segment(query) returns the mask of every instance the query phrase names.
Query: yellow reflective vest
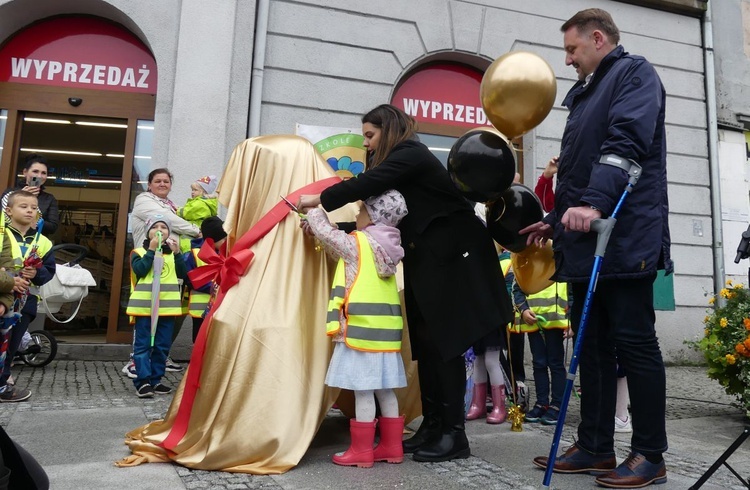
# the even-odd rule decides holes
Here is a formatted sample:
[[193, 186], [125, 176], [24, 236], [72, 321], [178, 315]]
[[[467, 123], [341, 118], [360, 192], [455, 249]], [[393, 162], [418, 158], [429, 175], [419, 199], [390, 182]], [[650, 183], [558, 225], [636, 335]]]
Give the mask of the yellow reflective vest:
[[552, 328], [564, 329], [568, 328], [569, 324], [566, 313], [567, 305], [567, 283], [553, 283], [552, 285], [540, 292], [535, 294], [526, 296], [526, 302], [537, 317], [542, 316], [547, 321], [542, 324], [537, 323], [533, 325], [529, 325], [524, 322], [521, 314], [517, 315], [516, 322], [513, 328], [517, 332], [533, 332], [538, 331], [540, 326], [544, 329], [554, 329]]
[[[41, 259], [49, 252], [53, 245], [51, 241], [45, 236], [40, 234], [36, 234], [32, 242], [26, 248], [24, 253], [11, 229], [5, 228], [5, 232], [11, 244], [11, 249], [14, 265], [14, 269], [18, 271], [23, 268], [24, 261], [30, 254], [35, 246], [37, 249], [37, 253]], [[38, 295], [39, 288], [32, 284], [29, 289], [30, 294], [34, 294]], [[0, 240], [0, 250], [2, 247], [2, 240]]]
[[[29, 256], [34, 247], [37, 247], [37, 254], [43, 258], [49, 251], [52, 247], [52, 243], [48, 238], [43, 235], [35, 236], [34, 240], [26, 247], [25, 252], [22, 252], [20, 245], [10, 229], [6, 228], [6, 234], [11, 243], [11, 247], [15, 270], [22, 269], [24, 260]], [[0, 241], [0, 248], [2, 245], [2, 241]]]
[[[504, 279], [506, 279], [509, 271], [510, 271], [512, 264], [509, 253], [505, 252], [500, 255], [500, 263], [502, 274]], [[514, 328], [514, 322], [512, 321], [506, 324], [506, 328], [511, 332], [515, 333], [519, 333]], [[505, 289], [507, 290], [508, 294], [512, 296], [512, 294], [508, 287], [504, 285]], [[514, 318], [517, 318], [517, 313], [514, 312]]]
[[[174, 254], [163, 254], [164, 264], [160, 279], [159, 302], [158, 316], [182, 316], [181, 290], [176, 273]], [[126, 312], [130, 316], [151, 316], [152, 300], [153, 266], [145, 277], [137, 279], [131, 270], [131, 292]], [[142, 257], [146, 254], [145, 248], [138, 248], [132, 251]]]
[[505, 258], [500, 260], [500, 264], [503, 276], [504, 277], [506, 277], [511, 266], [511, 262], [510, 258]]
[[347, 346], [355, 350], [374, 352], [400, 352], [403, 322], [395, 275], [384, 279], [378, 276], [373, 251], [364, 233], [354, 232], [357, 242], [359, 262], [357, 275], [347, 294], [345, 287], [345, 263], [340, 259], [335, 273], [329, 302], [326, 329], [327, 335], [335, 336], [341, 329], [340, 315], [342, 310], [346, 320], [344, 330], [344, 339]]
[[[194, 318], [202, 318], [208, 305], [211, 295], [210, 293], [205, 293], [194, 289], [189, 292], [188, 311], [189, 315]], [[199, 248], [194, 248], [190, 250], [195, 259], [196, 267], [200, 267], [206, 264], [198, 258]]]

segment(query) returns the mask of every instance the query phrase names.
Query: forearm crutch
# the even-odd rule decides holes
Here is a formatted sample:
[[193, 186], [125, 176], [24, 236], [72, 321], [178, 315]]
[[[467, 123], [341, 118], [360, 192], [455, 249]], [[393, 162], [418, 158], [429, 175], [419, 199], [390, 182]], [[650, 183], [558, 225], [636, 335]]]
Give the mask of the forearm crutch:
[[592, 271], [585, 299], [567, 376], [565, 389], [549, 455], [543, 482], [544, 488], [549, 489], [559, 444], [563, 429], [570, 397], [574, 387], [580, 352], [588, 320], [591, 303], [596, 289], [602, 262], [609, 239], [616, 222], [617, 216], [627, 196], [632, 190], [641, 175], [641, 167], [633, 161], [613, 155], [603, 155], [598, 163], [615, 166], [624, 170], [628, 173], [628, 182], [613, 211], [607, 219], [598, 219], [591, 222], [590, 229], [598, 234]]

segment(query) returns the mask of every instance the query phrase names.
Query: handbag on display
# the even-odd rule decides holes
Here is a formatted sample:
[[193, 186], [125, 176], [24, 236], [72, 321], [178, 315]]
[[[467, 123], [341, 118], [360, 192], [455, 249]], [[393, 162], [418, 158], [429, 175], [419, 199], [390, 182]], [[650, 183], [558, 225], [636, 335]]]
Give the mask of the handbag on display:
[[[61, 264], [56, 266], [56, 273], [50, 281], [40, 287], [40, 296], [48, 317], [58, 323], [68, 323], [74, 319], [80, 307], [83, 300], [88, 294], [88, 288], [98, 285], [91, 272], [77, 264], [72, 265], [68, 264]], [[70, 317], [66, 320], [62, 321], [56, 318], [53, 314], [59, 311], [61, 307], [64, 303], [76, 302], [77, 300], [78, 304]]]
[[62, 243], [76, 243], [79, 226], [72, 221], [71, 211], [67, 210], [62, 211], [60, 217], [62, 219], [57, 231], [58, 237], [58, 241]]

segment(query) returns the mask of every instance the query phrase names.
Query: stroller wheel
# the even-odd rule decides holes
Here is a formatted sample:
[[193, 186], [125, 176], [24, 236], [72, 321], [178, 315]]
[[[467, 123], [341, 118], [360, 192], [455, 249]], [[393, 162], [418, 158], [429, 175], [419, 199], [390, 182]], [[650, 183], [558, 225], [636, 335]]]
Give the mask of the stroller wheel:
[[33, 367], [41, 367], [50, 363], [56, 355], [57, 351], [57, 342], [55, 338], [50, 332], [41, 330], [30, 332], [32, 341], [24, 352], [19, 353], [22, 361], [26, 364]]

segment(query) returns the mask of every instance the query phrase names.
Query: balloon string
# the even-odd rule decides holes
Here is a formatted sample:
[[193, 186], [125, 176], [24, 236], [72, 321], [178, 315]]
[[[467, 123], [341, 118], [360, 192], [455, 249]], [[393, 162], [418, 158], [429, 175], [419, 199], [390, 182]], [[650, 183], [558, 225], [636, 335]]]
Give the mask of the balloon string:
[[513, 404], [517, 406], [517, 388], [515, 379], [514, 370], [512, 366], [512, 357], [510, 341], [510, 337], [511, 333], [509, 328], [506, 326], [505, 331], [506, 329], [507, 342], [508, 362], [511, 380], [512, 394]]
[[495, 220], [496, 222], [500, 220], [503, 216], [507, 209], [507, 206], [503, 198], [502, 197], [498, 200], [501, 202], [502, 202], [503, 207], [502, 211], [499, 215], [497, 219]]

